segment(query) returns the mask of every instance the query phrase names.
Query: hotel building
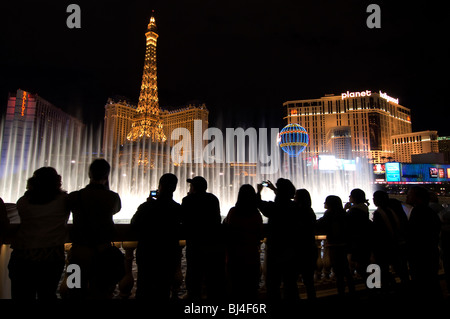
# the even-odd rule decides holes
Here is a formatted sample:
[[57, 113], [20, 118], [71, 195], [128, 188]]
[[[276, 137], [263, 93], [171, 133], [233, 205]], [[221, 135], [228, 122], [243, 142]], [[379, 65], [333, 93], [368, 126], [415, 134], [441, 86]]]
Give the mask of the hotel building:
[[63, 161], [62, 156], [71, 156], [76, 150], [84, 130], [84, 124], [79, 120], [63, 111], [41, 97], [23, 90], [19, 89], [14, 93], [10, 93], [8, 99], [5, 120], [3, 124], [3, 134], [1, 142], [1, 158], [0, 173], [2, 174], [6, 171], [11, 172], [15, 172], [17, 168], [24, 167], [33, 168], [38, 159], [42, 161], [58, 158]]
[[[161, 113], [161, 117], [162, 119], [164, 132], [171, 147], [179, 141], [177, 140], [172, 140], [171, 135], [174, 129], [179, 128], [186, 128], [190, 132], [191, 136], [191, 147], [193, 148], [195, 142], [199, 145], [202, 145], [202, 150], [206, 145], [206, 141], [203, 140], [203, 133], [207, 130], [208, 126], [208, 120], [209, 112], [205, 104], [196, 105], [190, 104], [183, 108], [172, 110], [173, 111], [163, 110]], [[201, 120], [201, 135], [195, 136], [201, 140], [195, 141], [194, 131], [194, 124], [196, 120]]]
[[130, 131], [132, 126], [132, 121], [136, 113], [137, 106], [132, 104], [125, 100], [114, 100], [113, 98], [109, 98], [105, 107], [105, 112], [103, 134], [103, 152], [115, 152], [119, 146], [127, 142], [127, 135]]
[[[114, 101], [111, 97], [105, 106], [105, 112], [103, 136], [103, 152], [115, 152], [119, 146], [128, 142], [127, 136], [131, 129], [133, 121], [137, 111], [137, 106], [129, 103], [125, 100]], [[194, 129], [195, 120], [201, 120], [201, 134], [196, 137], [201, 138], [204, 132], [208, 127], [208, 118], [209, 112], [205, 104], [197, 105], [190, 104], [185, 107], [168, 111], [161, 108], [160, 114], [163, 130], [166, 137], [166, 141], [171, 147], [179, 141], [177, 140], [171, 140], [172, 131], [177, 128], [186, 128], [191, 133], [191, 145], [193, 149], [195, 140]], [[204, 148], [206, 141], [201, 140], [196, 142]]]
[[411, 133], [411, 113], [409, 109], [399, 104], [398, 99], [394, 99], [385, 93], [367, 90], [360, 92], [345, 92], [338, 95], [328, 94], [321, 98], [289, 101], [282, 103], [286, 108], [287, 114], [286, 118], [287, 124], [298, 123], [306, 129], [309, 135], [309, 144], [304, 152], [304, 157], [316, 156], [320, 154], [327, 154], [342, 158], [350, 158], [361, 157], [370, 159], [375, 163], [383, 162], [385, 158], [392, 158], [394, 150], [392, 146], [391, 136], [401, 134]]
[[450, 163], [450, 137], [448, 136], [439, 136], [438, 139], [439, 152], [444, 154], [444, 159], [445, 163]]
[[416, 132], [404, 134], [394, 135], [391, 137], [394, 153], [393, 157], [395, 161], [405, 163], [412, 163], [412, 155], [432, 153], [439, 153], [438, 135], [438, 131], [422, 131], [420, 132]]

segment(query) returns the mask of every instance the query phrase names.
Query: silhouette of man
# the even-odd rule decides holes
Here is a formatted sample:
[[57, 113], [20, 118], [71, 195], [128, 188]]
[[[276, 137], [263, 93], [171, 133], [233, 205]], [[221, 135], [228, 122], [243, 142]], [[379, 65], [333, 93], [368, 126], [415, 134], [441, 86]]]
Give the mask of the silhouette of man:
[[109, 181], [110, 165], [105, 159], [95, 159], [91, 164], [89, 168], [89, 173], [90, 183], [84, 188], [69, 194], [69, 203], [73, 216], [73, 226], [71, 234], [72, 243], [73, 243], [69, 256], [69, 262], [80, 266], [81, 270], [81, 289], [74, 289], [70, 290], [72, 297], [81, 298], [106, 299], [112, 297], [112, 293], [117, 282], [112, 278], [113, 276], [108, 270], [112, 270], [112, 266], [106, 267], [100, 266], [103, 260], [100, 256], [110, 248], [115, 234], [113, 215], [120, 211], [121, 207], [121, 201], [119, 195], [109, 189]]
[[170, 297], [170, 290], [173, 279], [179, 263], [180, 255], [179, 244], [181, 220], [181, 206], [173, 200], [173, 194], [176, 189], [178, 180], [174, 174], [168, 173], [161, 176], [159, 184], [156, 198], [150, 197], [142, 204], [139, 207], [131, 220], [131, 225], [138, 237], [138, 245], [136, 253], [136, 260], [138, 268], [136, 299], [149, 298], [153, 300], [158, 300], [167, 301]]
[[[266, 282], [268, 298], [272, 300], [277, 300], [281, 298], [280, 286], [283, 282], [284, 299], [295, 300], [299, 299], [299, 295], [297, 281], [299, 275], [300, 267], [301, 250], [298, 246], [298, 233], [302, 230], [301, 222], [301, 218], [297, 204], [291, 200], [294, 197], [296, 189], [289, 179], [279, 178], [276, 183], [276, 188], [270, 181], [268, 187], [273, 190], [276, 194], [274, 203], [260, 200], [258, 206], [262, 214], [268, 218], [267, 253], [267, 269]], [[257, 188], [259, 199], [263, 186], [258, 183]]]
[[0, 248], [3, 243], [4, 236], [6, 232], [9, 225], [9, 220], [8, 218], [6, 206], [3, 200], [0, 197]]
[[182, 219], [186, 234], [186, 258], [187, 262], [186, 283], [189, 298], [193, 300], [198, 300], [202, 298], [202, 287], [204, 283], [206, 290], [207, 298], [211, 300], [219, 300], [223, 297], [225, 274], [225, 252], [221, 224], [221, 219], [219, 201], [215, 195], [206, 192], [207, 188], [207, 182], [202, 176], [197, 176], [186, 181], [190, 184], [190, 189], [188, 195], [182, 199]]
[[429, 206], [429, 201], [430, 197], [427, 189], [419, 186], [414, 186], [408, 192], [406, 202], [413, 206], [408, 223], [408, 254], [411, 278], [415, 289], [415, 293], [425, 297], [441, 297], [441, 293], [438, 276], [439, 262], [439, 252], [438, 248], [440, 229], [440, 221], [438, 216]]

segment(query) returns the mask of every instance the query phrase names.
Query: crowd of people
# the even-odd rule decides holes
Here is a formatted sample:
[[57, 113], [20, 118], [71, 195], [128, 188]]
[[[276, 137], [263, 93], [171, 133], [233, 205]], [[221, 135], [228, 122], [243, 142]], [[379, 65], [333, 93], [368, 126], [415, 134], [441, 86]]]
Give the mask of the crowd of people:
[[[305, 189], [297, 189], [289, 179], [279, 178], [274, 185], [269, 181], [265, 185], [275, 193], [274, 201], [261, 200], [262, 183], [255, 188], [248, 184], [241, 186], [234, 206], [222, 221], [219, 200], [214, 194], [207, 192], [208, 182], [200, 175], [186, 181], [191, 185], [188, 193], [179, 204], [172, 199], [179, 180], [174, 174], [166, 173], [160, 177], [157, 194], [149, 196], [138, 208], [129, 224], [138, 239], [136, 254], [137, 271], [136, 299], [166, 301], [175, 296], [180, 286], [182, 249], [179, 244], [179, 239], [186, 239], [186, 275], [185, 280], [188, 299], [193, 301], [205, 299], [219, 301], [226, 299], [256, 301], [260, 296], [260, 281], [262, 274], [262, 264], [260, 258], [262, 240], [266, 238], [264, 272], [268, 300], [299, 300], [298, 280], [300, 275], [305, 286], [308, 299], [316, 299], [314, 276], [317, 265], [318, 251], [315, 234], [326, 235], [326, 244], [339, 295], [355, 294], [355, 273], [366, 282], [368, 264], [377, 264], [381, 272], [381, 290], [386, 291], [396, 289], [438, 298], [442, 297], [438, 274], [440, 257], [443, 261], [448, 288], [450, 271], [449, 250], [449, 213], [441, 207], [425, 188], [414, 186], [409, 190], [406, 202], [413, 209], [407, 212], [400, 201], [393, 199], [384, 191], [377, 191], [372, 195], [376, 209], [370, 217], [366, 194], [360, 189], [353, 189], [345, 206], [340, 197], [334, 195], [326, 196], [324, 204], [325, 212], [321, 218], [316, 219], [309, 192]], [[113, 217], [121, 208], [120, 196], [109, 189], [110, 164], [103, 159], [95, 159], [89, 167], [90, 183], [84, 188], [69, 194], [61, 189], [61, 177], [51, 166], [37, 169], [27, 183], [27, 192], [16, 202], [21, 223], [12, 243], [13, 251], [8, 265], [12, 299], [54, 299], [65, 265], [66, 226], [71, 211], [74, 217], [70, 237], [72, 246], [68, 254], [68, 262], [81, 268], [81, 288], [68, 289], [67, 297], [78, 299], [106, 299], [111, 297], [117, 283], [123, 275], [120, 270], [124, 260], [116, 256], [112, 244], [115, 233]], [[1, 236], [8, 222], [0, 201]], [[262, 215], [267, 217], [267, 227], [265, 231]]]

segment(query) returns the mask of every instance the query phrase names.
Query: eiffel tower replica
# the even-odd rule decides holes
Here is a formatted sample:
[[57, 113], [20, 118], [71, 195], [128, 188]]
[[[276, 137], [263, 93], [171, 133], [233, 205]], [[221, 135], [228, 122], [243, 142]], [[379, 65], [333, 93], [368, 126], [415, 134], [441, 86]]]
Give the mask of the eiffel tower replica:
[[146, 47], [145, 60], [141, 88], [136, 117], [133, 119], [131, 131], [127, 135], [127, 140], [134, 142], [144, 138], [149, 138], [154, 142], [165, 142], [167, 139], [163, 131], [163, 127], [160, 115], [157, 84], [157, 74], [156, 51], [158, 35], [154, 16], [152, 14], [146, 34]]
[[163, 151], [168, 147], [166, 142], [167, 138], [163, 130], [163, 124], [160, 114], [161, 110], [159, 104], [157, 82], [157, 66], [156, 53], [158, 34], [154, 15], [152, 15], [145, 34], [146, 38], [146, 45], [145, 60], [140, 93], [136, 114], [132, 120], [131, 129], [127, 135], [128, 142], [124, 144], [120, 152], [120, 161], [121, 165], [132, 165], [132, 167], [143, 167], [145, 171], [156, 168], [158, 164], [163, 162], [162, 157], [167, 157], [167, 152]]

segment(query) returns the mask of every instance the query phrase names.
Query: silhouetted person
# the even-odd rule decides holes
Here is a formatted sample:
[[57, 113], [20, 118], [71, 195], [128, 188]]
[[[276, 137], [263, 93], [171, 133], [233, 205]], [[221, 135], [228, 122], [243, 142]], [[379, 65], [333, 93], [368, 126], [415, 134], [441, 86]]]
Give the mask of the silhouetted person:
[[407, 269], [403, 268], [407, 265], [400, 265], [400, 260], [402, 253], [403, 246], [406, 242], [405, 231], [402, 225], [406, 219], [406, 214], [403, 213], [404, 221], [402, 222], [390, 205], [389, 197], [387, 193], [383, 191], [376, 191], [373, 195], [373, 200], [374, 204], [377, 208], [373, 214], [373, 222], [374, 242], [373, 246], [375, 261], [380, 267], [381, 271], [381, 283], [383, 289], [387, 289], [394, 288], [395, 280], [389, 269], [392, 264], [404, 285], [407, 281]]
[[17, 208], [21, 223], [12, 244], [13, 250], [9, 264], [9, 276], [11, 280], [11, 295], [13, 299], [56, 299], [56, 291], [63, 272], [65, 263], [64, 246], [66, 239], [66, 226], [69, 216], [69, 211], [67, 203], [67, 195], [61, 188], [61, 177], [53, 167], [42, 167], [34, 172], [33, 176], [27, 180], [27, 191], [17, 202]]
[[7, 214], [7, 209], [5, 204], [3, 200], [0, 197], [0, 248], [3, 243], [4, 237], [8, 228], [9, 224], [9, 220]]
[[[291, 181], [283, 178], [279, 178], [276, 183], [276, 187], [269, 181], [269, 186], [276, 194], [274, 202], [259, 200], [259, 207], [262, 214], [268, 218], [268, 230], [266, 248], [267, 248], [266, 261], [266, 283], [268, 298], [273, 301], [279, 300], [281, 297], [280, 285], [283, 284], [283, 298], [289, 300], [295, 300], [299, 299], [298, 284], [298, 280], [301, 256], [301, 251], [298, 244], [298, 240], [299, 232], [302, 228], [298, 206], [292, 200], [295, 194], [295, 188]], [[263, 186], [258, 184], [258, 192], [259, 198]]]
[[442, 260], [444, 271], [445, 281], [446, 279], [447, 290], [450, 294], [450, 230], [450, 212], [448, 207], [446, 208], [441, 204], [439, 202], [438, 195], [434, 192], [430, 192], [430, 202], [429, 206], [438, 216], [441, 222], [441, 233], [439, 242], [440, 254]]
[[107, 260], [115, 232], [113, 217], [121, 208], [121, 201], [119, 195], [109, 189], [109, 181], [110, 165], [105, 159], [96, 159], [90, 164], [89, 171], [90, 183], [84, 188], [69, 194], [69, 201], [73, 216], [73, 226], [71, 234], [72, 246], [69, 255], [69, 262], [80, 265], [81, 271], [81, 289], [69, 289], [70, 297], [100, 299], [111, 298], [114, 288], [118, 281], [112, 272], [117, 265], [110, 265]]
[[324, 234], [327, 236], [326, 243], [329, 253], [330, 263], [336, 278], [336, 283], [339, 296], [345, 296], [345, 279], [346, 279], [350, 294], [354, 293], [355, 289], [352, 272], [351, 273], [347, 256], [349, 239], [348, 226], [346, 213], [343, 208], [341, 199], [337, 196], [331, 195], [325, 199], [324, 207], [326, 210], [324, 214], [317, 222], [317, 228], [319, 232]]
[[312, 207], [312, 201], [309, 192], [305, 189], [300, 189], [295, 192], [294, 202], [298, 205], [300, 224], [300, 229], [298, 235], [298, 243], [301, 257], [300, 260], [300, 273], [302, 277], [304, 285], [305, 285], [308, 299], [314, 299], [316, 296], [314, 282], [314, 272], [316, 268], [318, 255], [315, 239], [316, 216]]
[[240, 187], [236, 204], [230, 210], [224, 221], [226, 227], [225, 231], [227, 258], [227, 272], [231, 287], [231, 296], [236, 299], [241, 300], [255, 300], [258, 296], [259, 285], [261, 273], [260, 250], [260, 242], [263, 236], [262, 231], [263, 224], [262, 217], [257, 207], [257, 198], [255, 190], [251, 185], [245, 184]]
[[182, 199], [182, 221], [184, 230], [186, 233], [186, 260], [187, 264], [186, 275], [186, 286], [188, 294], [188, 298], [192, 300], [198, 300], [202, 298], [202, 287], [205, 286], [206, 290], [206, 297], [211, 300], [219, 300], [224, 296], [225, 288], [225, 252], [221, 221], [220, 208], [219, 201], [215, 195], [207, 192], [207, 182], [202, 176], [197, 176], [186, 181], [190, 184], [190, 189], [188, 195]]
[[410, 281], [409, 274], [407, 255], [408, 218], [406, 213], [403, 207], [403, 203], [396, 199], [389, 198], [388, 205], [392, 212], [396, 226], [396, 247], [395, 245], [396, 252], [393, 263], [394, 270], [397, 276], [400, 278], [402, 289], [407, 289]]
[[181, 206], [173, 200], [173, 194], [176, 189], [178, 180], [174, 174], [168, 173], [161, 176], [159, 184], [156, 198], [150, 197], [142, 204], [138, 208], [131, 220], [132, 229], [136, 232], [138, 239], [138, 244], [136, 252], [136, 259], [138, 270], [136, 298], [148, 298], [152, 300], [157, 300], [168, 301], [170, 297], [170, 290], [180, 257], [179, 240], [181, 237], [180, 233], [181, 221]]
[[439, 216], [441, 220], [441, 248], [442, 252], [441, 253], [443, 264], [444, 269], [447, 288], [448, 293], [450, 294], [450, 211], [448, 208], [440, 212]]
[[444, 209], [443, 205], [439, 202], [439, 199], [436, 193], [434, 192], [429, 192], [429, 206], [435, 213], [439, 215]]
[[347, 210], [347, 215], [349, 235], [349, 248], [350, 260], [354, 265], [356, 271], [365, 281], [367, 277], [367, 267], [370, 263], [370, 259], [372, 251], [372, 222], [369, 218], [368, 201], [363, 190], [359, 189], [353, 189], [350, 194], [348, 203], [343, 207]]
[[442, 296], [438, 277], [439, 261], [439, 253], [438, 248], [440, 229], [440, 221], [438, 216], [429, 206], [429, 194], [427, 189], [419, 186], [415, 186], [409, 189], [406, 200], [408, 204], [413, 206], [408, 223], [408, 253], [411, 278], [416, 293], [416, 297], [433, 298], [438, 298]]

